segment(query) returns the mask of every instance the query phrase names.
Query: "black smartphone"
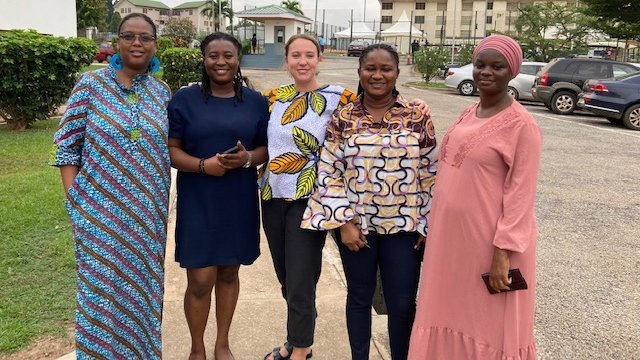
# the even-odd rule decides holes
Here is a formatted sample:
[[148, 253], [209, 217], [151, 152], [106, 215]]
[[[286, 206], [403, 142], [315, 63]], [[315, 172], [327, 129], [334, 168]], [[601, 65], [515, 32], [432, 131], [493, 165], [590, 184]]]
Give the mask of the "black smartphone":
[[224, 151], [223, 154], [232, 154], [238, 152], [239, 150], [238, 146], [236, 145]]

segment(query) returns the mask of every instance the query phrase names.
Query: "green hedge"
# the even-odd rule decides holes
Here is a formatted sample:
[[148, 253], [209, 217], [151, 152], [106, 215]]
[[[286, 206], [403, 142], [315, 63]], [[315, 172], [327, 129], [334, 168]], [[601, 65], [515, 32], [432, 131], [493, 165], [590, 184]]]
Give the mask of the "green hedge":
[[177, 48], [168, 48], [159, 56], [162, 63], [163, 73], [163, 79], [170, 87], [173, 92], [177, 91], [181, 86], [189, 85], [187, 83], [200, 81], [201, 71], [202, 56], [199, 49]]
[[91, 63], [97, 51], [97, 45], [89, 39], [75, 38], [68, 39], [40, 34], [32, 30], [11, 30], [6, 32], [0, 32], [0, 95], [0, 115], [7, 120], [8, 126], [12, 129], [25, 129], [38, 119], [45, 119], [52, 115], [58, 107], [65, 102], [76, 80], [76, 75], [84, 67]]

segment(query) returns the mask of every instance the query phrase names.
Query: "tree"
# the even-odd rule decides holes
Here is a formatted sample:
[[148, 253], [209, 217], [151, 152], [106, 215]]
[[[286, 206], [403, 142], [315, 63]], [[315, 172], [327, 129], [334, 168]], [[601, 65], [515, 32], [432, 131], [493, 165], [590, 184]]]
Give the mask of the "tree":
[[172, 18], [166, 22], [163, 30], [162, 35], [163, 36], [179, 40], [179, 42], [185, 46], [191, 42], [195, 38], [196, 34], [196, 29], [190, 19], [186, 18]]
[[300, 14], [300, 15], [304, 15], [303, 11], [301, 10], [299, 1], [293, 0], [283, 0], [280, 5], [284, 8]]
[[[220, 31], [219, 14], [219, 10], [221, 10], [223, 17], [228, 18], [232, 23], [234, 13], [227, 0], [214, 0], [210, 2], [207, 2], [206, 7], [201, 10], [201, 15], [212, 18], [214, 25], [214, 31]], [[213, 10], [211, 9], [213, 4]]]
[[638, 14], [640, 14], [640, 2], [636, 1], [623, 0], [586, 0], [583, 2], [582, 13], [591, 15], [593, 20], [591, 24], [593, 28], [601, 31], [613, 38], [620, 39], [630, 39], [640, 35], [640, 22], [637, 21]]
[[432, 78], [436, 76], [438, 69], [445, 65], [449, 57], [450, 51], [441, 46], [438, 47], [432, 46], [427, 48], [423, 48], [415, 53], [416, 69], [423, 74], [423, 79], [428, 83]]
[[114, 5], [113, 0], [105, 0], [105, 3], [107, 8], [107, 12], [106, 23], [109, 24], [111, 23], [112, 18], [114, 14]]
[[104, 0], [76, 0], [77, 26], [78, 29], [83, 29], [94, 26], [103, 29], [106, 27], [106, 21], [108, 10]]
[[525, 58], [537, 61], [547, 61], [555, 57], [584, 52], [587, 47], [587, 39], [589, 35], [589, 27], [590, 19], [578, 11], [574, 5], [561, 5], [551, 2], [543, 4], [526, 5], [520, 8], [520, 14], [515, 23], [516, 33], [515, 37], [522, 47]]
[[108, 31], [112, 33], [116, 33], [118, 32], [118, 28], [121, 21], [121, 16], [119, 12], [114, 12], [109, 23], [108, 27]]

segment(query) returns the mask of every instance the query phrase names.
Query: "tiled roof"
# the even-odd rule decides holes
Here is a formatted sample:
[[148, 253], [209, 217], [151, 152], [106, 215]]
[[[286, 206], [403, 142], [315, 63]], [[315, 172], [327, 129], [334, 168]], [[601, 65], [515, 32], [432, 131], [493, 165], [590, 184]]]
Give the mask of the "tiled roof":
[[140, 7], [154, 8], [161, 9], [170, 9], [168, 6], [163, 3], [159, 1], [149, 0], [126, 0], [128, 1], [134, 5]]
[[289, 15], [293, 15], [297, 17], [305, 18], [311, 20], [305, 16], [288, 9], [286, 9], [280, 6], [274, 5], [270, 5], [266, 6], [250, 9], [240, 11], [235, 14], [240, 15], [285, 15], [285, 14]]
[[208, 1], [204, 0], [206, 1], [196, 1], [186, 2], [179, 5], [173, 8], [174, 9], [189, 9], [198, 8], [203, 5], [207, 3]]

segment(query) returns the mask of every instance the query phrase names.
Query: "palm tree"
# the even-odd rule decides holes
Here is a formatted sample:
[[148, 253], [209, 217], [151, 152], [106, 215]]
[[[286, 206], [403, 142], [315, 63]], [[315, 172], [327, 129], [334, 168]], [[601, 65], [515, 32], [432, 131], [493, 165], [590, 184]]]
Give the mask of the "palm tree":
[[283, 0], [280, 5], [284, 8], [300, 14], [300, 15], [304, 15], [300, 7], [300, 5], [299, 1], [293, 0]]
[[[232, 23], [234, 13], [227, 0], [213, 0], [207, 2], [206, 7], [201, 10], [200, 14], [204, 16], [212, 18], [214, 25], [214, 31], [220, 31], [219, 16], [219, 9], [221, 9], [223, 17], [228, 18]], [[213, 4], [213, 10], [211, 9]]]

